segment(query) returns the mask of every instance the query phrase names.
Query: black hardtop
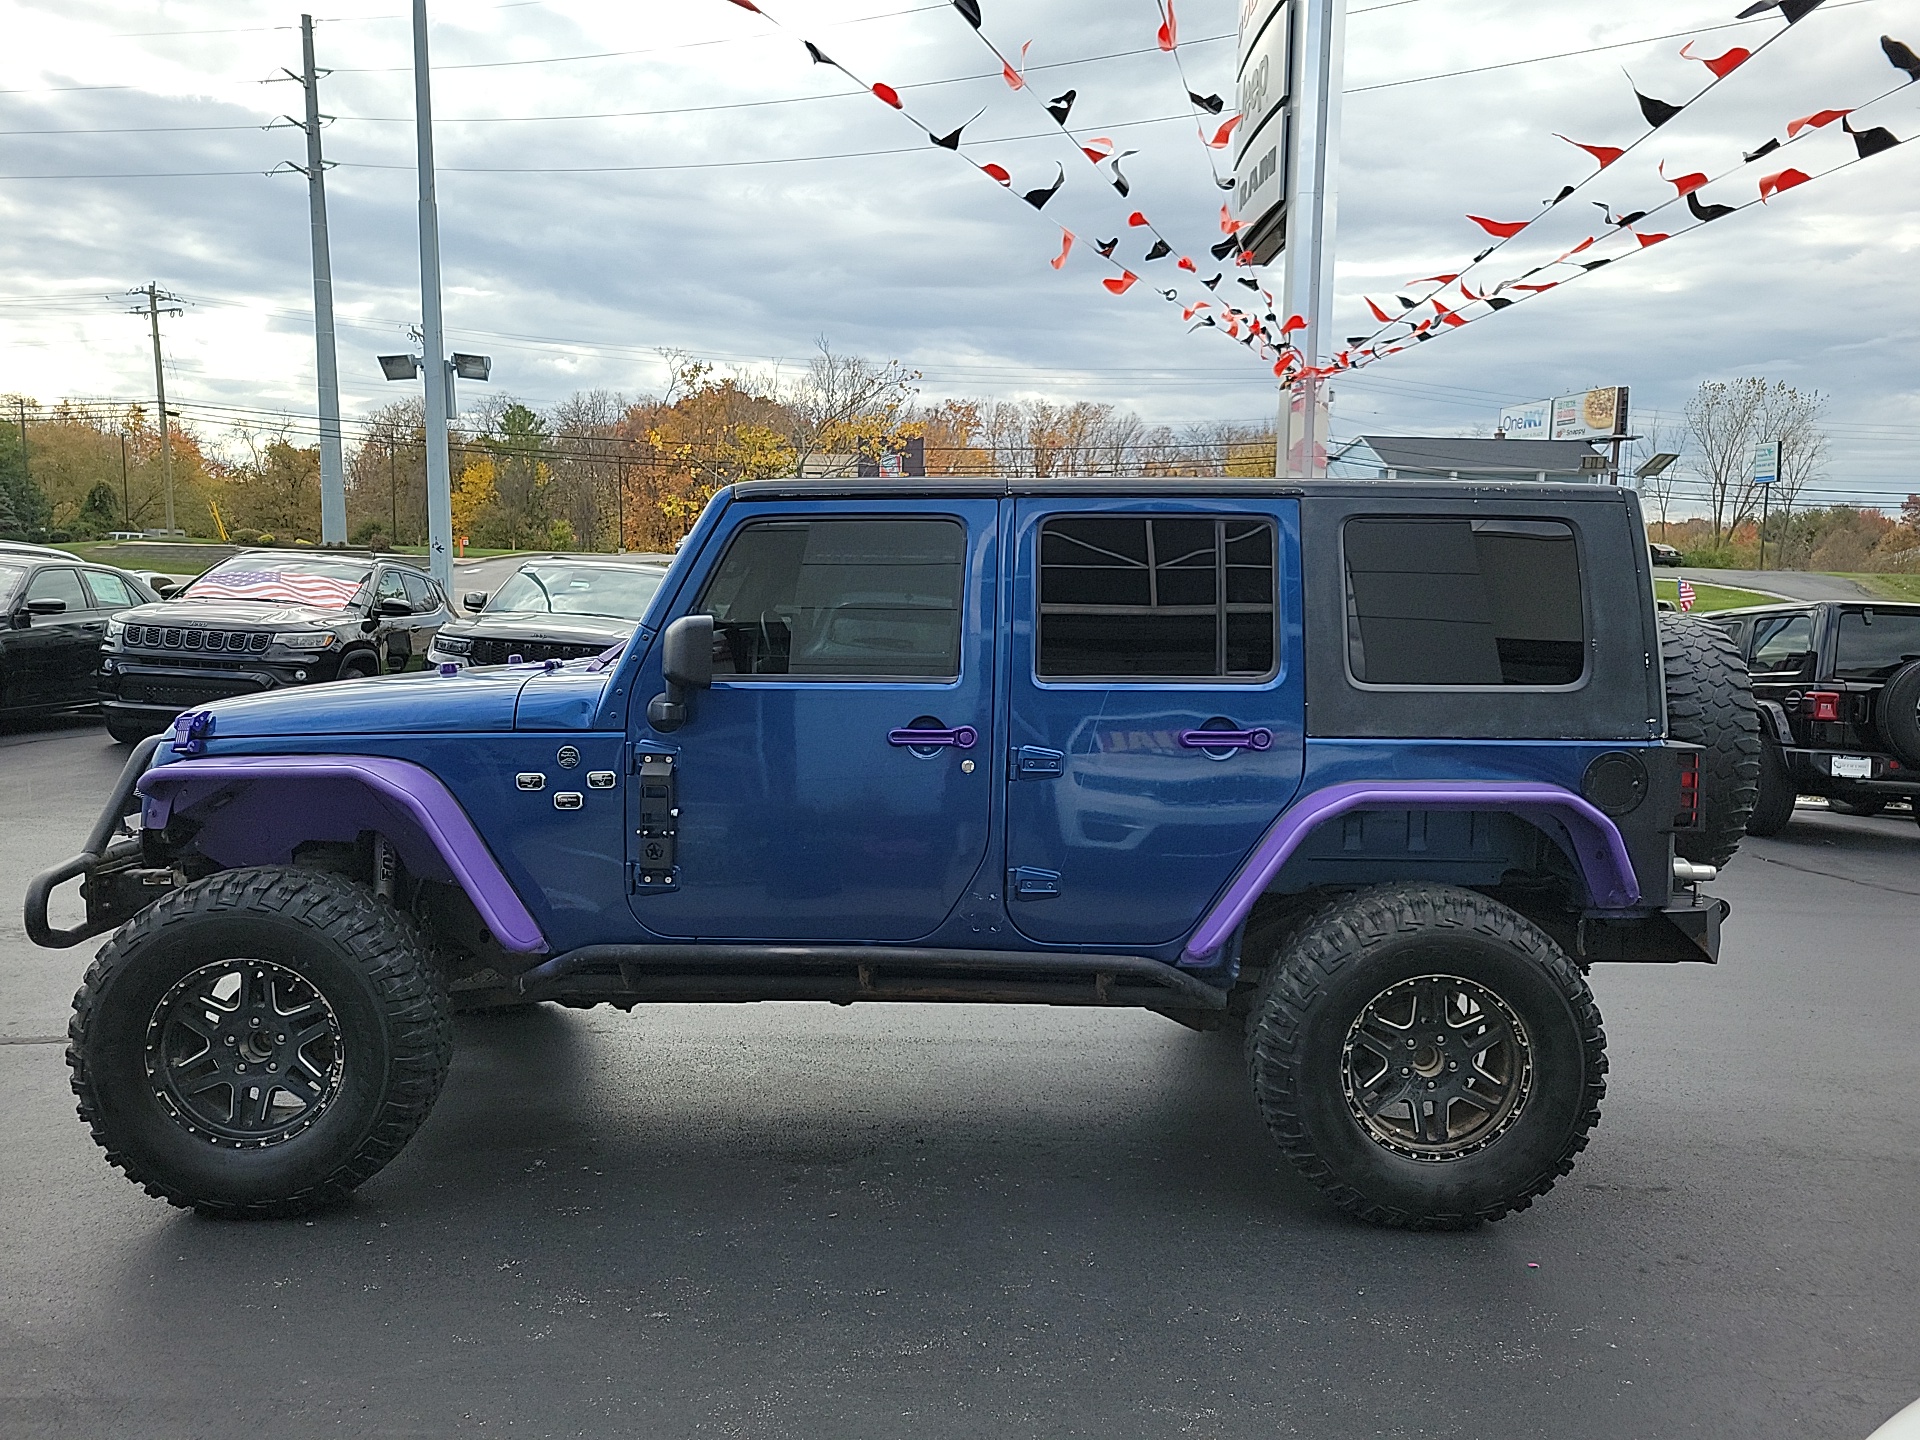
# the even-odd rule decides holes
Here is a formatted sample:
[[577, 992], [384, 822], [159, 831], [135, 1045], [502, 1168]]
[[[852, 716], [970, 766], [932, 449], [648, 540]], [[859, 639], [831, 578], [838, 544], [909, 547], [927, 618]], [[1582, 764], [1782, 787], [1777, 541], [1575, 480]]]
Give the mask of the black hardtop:
[[1704, 617], [1717, 622], [1723, 620], [1739, 620], [1781, 613], [1796, 613], [1818, 610], [1869, 610], [1920, 615], [1920, 602], [1893, 601], [1863, 596], [1849, 599], [1801, 600], [1784, 600], [1763, 605], [1743, 607], [1707, 613]]
[[1274, 498], [1341, 499], [1400, 502], [1425, 501], [1460, 504], [1507, 503], [1626, 504], [1637, 498], [1628, 488], [1590, 484], [1492, 483], [1421, 481], [1251, 479], [1234, 477], [1078, 477], [1044, 478], [943, 476], [926, 478], [848, 479], [785, 479], [737, 483], [730, 492], [737, 500], [816, 499], [947, 499], [1040, 496], [1082, 497], [1104, 495], [1130, 497], [1269, 499]]

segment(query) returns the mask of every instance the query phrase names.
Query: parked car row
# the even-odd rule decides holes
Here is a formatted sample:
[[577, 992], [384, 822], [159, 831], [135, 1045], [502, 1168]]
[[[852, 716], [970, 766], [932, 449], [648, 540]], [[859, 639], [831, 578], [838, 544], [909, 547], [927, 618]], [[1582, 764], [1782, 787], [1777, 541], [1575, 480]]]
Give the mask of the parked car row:
[[188, 583], [82, 562], [66, 551], [0, 541], [0, 715], [24, 715], [99, 705], [114, 739], [131, 744], [167, 726], [180, 712], [229, 696], [450, 665], [461, 667], [594, 656], [625, 642], [666, 574], [657, 566], [553, 556], [529, 562], [496, 593], [472, 592], [465, 599], [473, 618], [458, 622], [445, 590], [413, 562], [369, 553], [250, 550], [223, 561]]

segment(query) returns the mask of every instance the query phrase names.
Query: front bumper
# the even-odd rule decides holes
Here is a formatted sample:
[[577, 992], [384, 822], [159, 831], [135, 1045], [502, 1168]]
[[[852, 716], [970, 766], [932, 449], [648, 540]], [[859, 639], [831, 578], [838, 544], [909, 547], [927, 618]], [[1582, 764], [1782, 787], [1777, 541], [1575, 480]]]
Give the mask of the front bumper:
[[163, 719], [214, 701], [333, 679], [340, 665], [336, 656], [293, 657], [232, 668], [192, 667], [155, 663], [110, 654], [104, 657], [98, 679], [99, 700], [106, 713]]

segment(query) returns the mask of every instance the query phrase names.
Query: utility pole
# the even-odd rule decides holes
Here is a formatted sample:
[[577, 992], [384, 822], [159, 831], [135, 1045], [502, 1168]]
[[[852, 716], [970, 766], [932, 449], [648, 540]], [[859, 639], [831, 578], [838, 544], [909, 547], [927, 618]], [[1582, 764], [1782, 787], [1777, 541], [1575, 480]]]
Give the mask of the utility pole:
[[400, 543], [397, 514], [397, 488], [395, 450], [390, 437], [387, 444], [389, 463], [390, 501], [390, 523], [389, 544], [397, 548]]
[[346, 517], [343, 456], [328, 229], [324, 183], [325, 162], [322, 151], [318, 87], [312, 15], [302, 15], [303, 72], [282, 72], [302, 84], [305, 93], [304, 122], [288, 120], [305, 130], [307, 165], [288, 165], [307, 176], [309, 182], [320, 458], [322, 544], [337, 547], [346, 544]]
[[[170, 539], [175, 529], [174, 490], [169, 421], [158, 319], [163, 314], [176, 317], [182, 314], [179, 297], [160, 290], [154, 281], [147, 286], [129, 291], [132, 295], [144, 295], [147, 302], [144, 312], [149, 318], [159, 418], [163, 480], [165, 532]], [[136, 308], [128, 313], [139, 314], [143, 312]]]
[[1324, 477], [1330, 444], [1326, 377], [1311, 373], [1334, 351], [1331, 342], [1338, 166], [1347, 0], [1304, 0], [1299, 9], [1297, 73], [1301, 78], [1293, 111], [1293, 161], [1288, 181], [1283, 316], [1299, 316], [1307, 323], [1295, 338], [1306, 374], [1281, 392], [1277, 475], [1294, 478]]
[[428, 24], [425, 0], [412, 0], [415, 81], [420, 253], [425, 404], [428, 537], [431, 574], [444, 588], [452, 589], [452, 533], [450, 460], [448, 443], [451, 403], [451, 373], [447, 356], [441, 293], [439, 240], [432, 133]]
[[130, 499], [126, 442], [126, 434], [124, 428], [119, 431], [120, 465], [122, 473], [123, 497], [123, 528], [130, 528]]

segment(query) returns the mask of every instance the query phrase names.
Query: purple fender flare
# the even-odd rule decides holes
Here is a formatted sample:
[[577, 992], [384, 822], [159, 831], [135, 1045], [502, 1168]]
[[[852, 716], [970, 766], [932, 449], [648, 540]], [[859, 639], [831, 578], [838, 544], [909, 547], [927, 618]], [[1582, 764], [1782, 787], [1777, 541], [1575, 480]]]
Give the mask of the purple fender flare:
[[1365, 781], [1339, 784], [1312, 793], [1289, 808], [1263, 838], [1189, 940], [1179, 961], [1188, 967], [1208, 964], [1307, 837], [1322, 823], [1355, 810], [1476, 810], [1551, 817], [1563, 824], [1573, 843], [1575, 856], [1595, 905], [1604, 910], [1625, 910], [1640, 902], [1640, 887], [1625, 843], [1613, 821], [1584, 798], [1559, 786], [1533, 782], [1453, 782]]
[[[417, 764], [381, 757], [280, 755], [187, 759], [148, 770], [134, 787], [143, 798], [143, 824], [148, 828], [163, 828], [173, 813], [191, 811], [219, 795], [258, 781], [278, 781], [285, 795], [281, 805], [269, 810], [235, 803], [210, 811], [199, 839], [203, 850], [227, 866], [266, 863], [285, 858], [280, 840], [297, 829], [304, 838], [344, 838], [366, 818], [379, 821], [414, 872], [456, 882], [472, 901], [483, 922], [506, 951], [527, 955], [549, 948], [539, 928], [459, 803], [434, 774]], [[290, 808], [304, 800], [295, 819], [280, 820]]]

